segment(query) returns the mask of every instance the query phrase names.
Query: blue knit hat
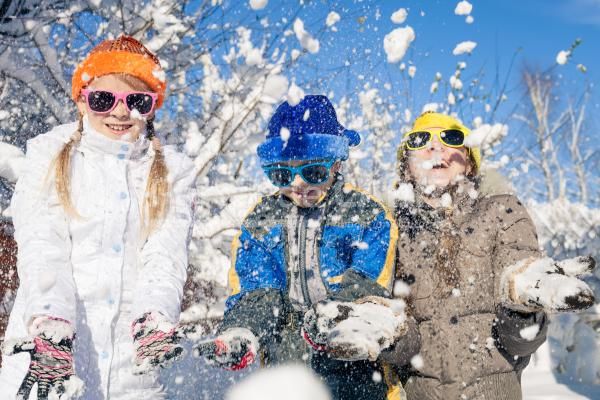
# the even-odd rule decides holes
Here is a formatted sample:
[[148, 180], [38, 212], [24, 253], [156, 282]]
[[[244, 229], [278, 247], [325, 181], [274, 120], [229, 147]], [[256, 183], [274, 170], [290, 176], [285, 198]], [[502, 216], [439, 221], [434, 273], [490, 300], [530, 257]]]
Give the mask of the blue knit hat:
[[[269, 123], [266, 141], [258, 146], [257, 151], [263, 165], [296, 160], [344, 160], [348, 159], [349, 146], [357, 146], [361, 140], [359, 134], [355, 131], [346, 129], [338, 122], [335, 110], [327, 97], [322, 95], [307, 95], [295, 107], [286, 102], [282, 103], [276, 110]], [[282, 138], [282, 128], [286, 128], [285, 134]]]

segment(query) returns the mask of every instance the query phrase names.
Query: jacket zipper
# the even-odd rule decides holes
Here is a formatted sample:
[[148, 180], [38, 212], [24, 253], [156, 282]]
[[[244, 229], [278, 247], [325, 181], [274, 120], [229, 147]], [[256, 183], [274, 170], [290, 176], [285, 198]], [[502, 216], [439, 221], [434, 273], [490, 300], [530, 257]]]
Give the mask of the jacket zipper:
[[299, 245], [299, 267], [300, 271], [299, 275], [302, 293], [303, 293], [304, 302], [307, 307], [310, 307], [312, 304], [309, 293], [306, 278], [306, 243], [307, 229], [308, 219], [306, 215], [299, 215], [298, 231]]

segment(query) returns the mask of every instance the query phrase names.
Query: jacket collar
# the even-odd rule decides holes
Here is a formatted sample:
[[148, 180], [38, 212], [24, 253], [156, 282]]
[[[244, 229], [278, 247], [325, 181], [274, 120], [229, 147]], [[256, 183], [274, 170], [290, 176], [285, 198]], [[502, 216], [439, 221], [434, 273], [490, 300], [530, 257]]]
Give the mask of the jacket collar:
[[88, 118], [84, 118], [82, 136], [80, 144], [80, 149], [85, 152], [87, 150], [96, 153], [113, 155], [120, 159], [139, 159], [147, 153], [150, 146], [150, 142], [142, 132], [139, 137], [135, 142], [131, 142], [120, 140], [112, 139], [105, 136], [91, 127], [87, 119]]

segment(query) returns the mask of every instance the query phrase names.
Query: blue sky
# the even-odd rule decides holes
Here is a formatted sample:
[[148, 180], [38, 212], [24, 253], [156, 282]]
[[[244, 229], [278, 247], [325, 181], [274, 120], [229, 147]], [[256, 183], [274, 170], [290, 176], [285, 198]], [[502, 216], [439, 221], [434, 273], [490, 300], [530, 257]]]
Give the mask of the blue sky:
[[[341, 14], [342, 19], [338, 24], [339, 32], [328, 35], [329, 40], [323, 40], [318, 54], [308, 56], [306, 62], [320, 66], [322, 70], [339, 67], [348, 58], [353, 66], [347, 69], [340, 79], [347, 88], [362, 86], [365, 81], [393, 82], [401, 80], [398, 65], [386, 63], [383, 48], [383, 37], [395, 28], [408, 25], [415, 30], [416, 38], [402, 61], [407, 64], [414, 63], [418, 71], [412, 82], [412, 98], [417, 105], [428, 101], [430, 85], [436, 72], [441, 72], [445, 80], [452, 74], [458, 61], [465, 61], [468, 65], [465, 78], [481, 70], [485, 71], [484, 85], [494, 86], [497, 69], [500, 82], [509, 77], [509, 99], [518, 100], [520, 93], [517, 86], [520, 81], [520, 72], [525, 64], [545, 70], [554, 66], [552, 73], [565, 78], [571, 87], [581, 87], [587, 82], [597, 82], [600, 77], [600, 60], [598, 53], [600, 38], [600, 0], [534, 0], [472, 1], [474, 24], [465, 24], [465, 17], [454, 15], [455, 0], [421, 1], [366, 1], [314, 2], [309, 4], [301, 15], [309, 30], [316, 31], [322, 23], [323, 17], [331, 8]], [[556, 66], [555, 59], [559, 50], [567, 50], [577, 37], [583, 40], [566, 66]], [[466, 40], [478, 42], [472, 55], [454, 56], [451, 52], [456, 44]], [[257, 14], [273, 14], [290, 8], [290, 2], [270, 0], [268, 7]], [[401, 6], [409, 10], [408, 20], [398, 26], [390, 21], [391, 14]], [[334, 86], [336, 94], [344, 93], [340, 82], [328, 81], [328, 85]], [[583, 74], [576, 67], [578, 63], [587, 66], [587, 73]], [[516, 53], [515, 61], [510, 76], [508, 72], [511, 60]], [[363, 24], [356, 23], [358, 16], [366, 17]], [[364, 48], [373, 50], [368, 56], [363, 53]], [[364, 80], [359, 79], [360, 74], [366, 76]]]

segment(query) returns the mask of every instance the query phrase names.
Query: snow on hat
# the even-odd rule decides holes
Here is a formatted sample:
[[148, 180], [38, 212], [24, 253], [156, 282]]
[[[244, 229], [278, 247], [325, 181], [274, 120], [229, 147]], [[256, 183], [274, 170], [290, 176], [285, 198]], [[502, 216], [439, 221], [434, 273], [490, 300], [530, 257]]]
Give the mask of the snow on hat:
[[257, 151], [263, 165], [286, 161], [299, 160], [347, 160], [350, 146], [357, 146], [361, 140], [359, 134], [355, 131], [346, 129], [338, 122], [335, 110], [327, 97], [322, 95], [306, 95], [298, 104], [293, 106], [286, 102], [282, 103], [276, 110], [269, 123], [266, 141], [259, 146]]
[[77, 66], [72, 78], [72, 99], [77, 101], [83, 88], [94, 78], [105, 75], [122, 73], [137, 77], [148, 85], [158, 96], [156, 107], [160, 107], [164, 100], [166, 85], [165, 74], [157, 57], [137, 40], [124, 34], [113, 40], [105, 40], [92, 49], [88, 56]]
[[[460, 121], [448, 115], [434, 112], [432, 111], [427, 111], [416, 118], [411, 129], [411, 132], [422, 130], [429, 128], [436, 127], [446, 129], [457, 129], [462, 131], [467, 137], [470, 133], [470, 130], [463, 125]], [[481, 164], [481, 153], [479, 148], [475, 147], [469, 147], [468, 149], [470, 157], [471, 157], [478, 171]], [[397, 155], [399, 160], [401, 158], [405, 150], [404, 143], [401, 143], [398, 149]]]

